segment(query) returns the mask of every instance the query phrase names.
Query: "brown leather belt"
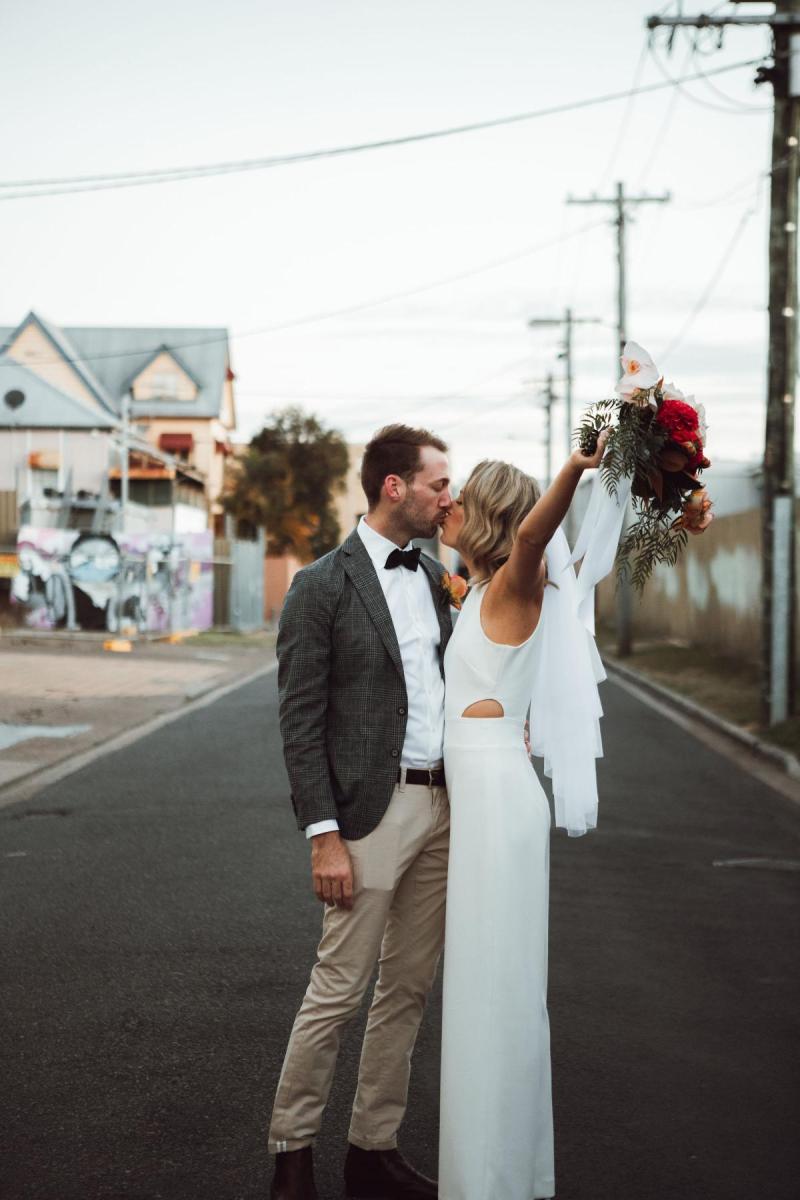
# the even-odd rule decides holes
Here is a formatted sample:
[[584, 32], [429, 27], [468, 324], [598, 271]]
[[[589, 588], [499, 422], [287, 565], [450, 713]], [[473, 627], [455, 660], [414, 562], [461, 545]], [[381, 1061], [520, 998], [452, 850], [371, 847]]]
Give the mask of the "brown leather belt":
[[[445, 776], [443, 767], [442, 766], [430, 769], [425, 769], [409, 768], [405, 769], [405, 781], [409, 784], [423, 785], [433, 787], [445, 787]], [[403, 767], [398, 773], [398, 781], [402, 781], [402, 775]]]

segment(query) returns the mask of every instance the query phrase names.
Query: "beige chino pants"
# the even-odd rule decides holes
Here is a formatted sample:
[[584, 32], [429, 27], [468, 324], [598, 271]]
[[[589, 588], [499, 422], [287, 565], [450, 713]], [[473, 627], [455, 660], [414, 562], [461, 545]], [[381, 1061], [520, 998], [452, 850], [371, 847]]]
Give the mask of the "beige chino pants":
[[319, 1130], [333, 1078], [343, 1027], [358, 1009], [377, 961], [380, 969], [367, 1021], [348, 1141], [366, 1150], [393, 1150], [406, 1107], [411, 1058], [428, 993], [432, 985], [443, 946], [449, 831], [449, 807], [445, 788], [397, 784], [382, 822], [366, 838], [347, 842], [354, 865], [354, 909], [325, 908], [317, 962], [291, 1034], [278, 1087], [269, 1133], [269, 1149], [272, 1153], [295, 1150], [312, 1144]]

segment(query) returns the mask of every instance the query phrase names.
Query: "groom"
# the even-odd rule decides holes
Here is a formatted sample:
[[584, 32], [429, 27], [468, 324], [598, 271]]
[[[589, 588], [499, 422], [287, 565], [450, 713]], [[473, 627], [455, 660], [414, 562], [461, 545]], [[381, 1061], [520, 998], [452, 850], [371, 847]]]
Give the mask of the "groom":
[[442, 763], [444, 685], [443, 655], [452, 628], [448, 595], [441, 586], [442, 565], [409, 545], [412, 539], [434, 537], [451, 503], [445, 443], [427, 431], [394, 424], [377, 432], [365, 449], [360, 475], [369, 511], [343, 545], [298, 573], [286, 598], [278, 635], [280, 725], [295, 814], [310, 841], [313, 888], [325, 907], [318, 959], [292, 1030], [277, 1091], [269, 1134], [269, 1150], [277, 1156], [271, 1200], [316, 1200], [311, 1152], [332, 1083], [342, 1028], [357, 1011], [377, 961], [380, 967], [364, 1038], [345, 1165], [346, 1196], [351, 1200], [435, 1200], [438, 1186], [415, 1171], [397, 1151], [397, 1132], [405, 1112], [412, 1051], [443, 945], [449, 818]]

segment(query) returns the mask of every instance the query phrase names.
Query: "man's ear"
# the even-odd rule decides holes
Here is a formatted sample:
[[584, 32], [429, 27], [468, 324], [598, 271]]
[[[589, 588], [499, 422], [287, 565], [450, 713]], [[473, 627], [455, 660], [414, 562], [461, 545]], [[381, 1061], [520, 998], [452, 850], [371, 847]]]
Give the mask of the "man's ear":
[[394, 475], [388, 475], [384, 481], [384, 491], [386, 495], [391, 501], [396, 502], [404, 498], [406, 486], [405, 482], [400, 476]]

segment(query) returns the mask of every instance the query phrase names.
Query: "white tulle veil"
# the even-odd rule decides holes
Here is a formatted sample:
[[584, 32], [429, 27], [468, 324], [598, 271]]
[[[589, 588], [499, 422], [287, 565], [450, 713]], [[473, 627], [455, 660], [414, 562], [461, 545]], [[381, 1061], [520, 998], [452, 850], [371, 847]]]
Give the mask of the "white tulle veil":
[[[572, 555], [564, 533], [560, 528], [546, 547], [547, 578], [540, 621], [540, 645], [535, 664], [531, 703], [531, 742], [533, 754], [543, 758], [545, 774], [552, 779], [556, 826], [566, 829], [570, 836], [580, 836], [597, 826], [598, 799], [595, 761], [603, 755], [600, 722], [602, 710], [597, 684], [607, 678], [594, 641], [594, 587], [612, 568], [629, 494], [629, 482], [612, 498], [602, 485], [598, 472], [582, 527]], [[577, 578], [573, 564], [582, 557], [584, 562]]]

